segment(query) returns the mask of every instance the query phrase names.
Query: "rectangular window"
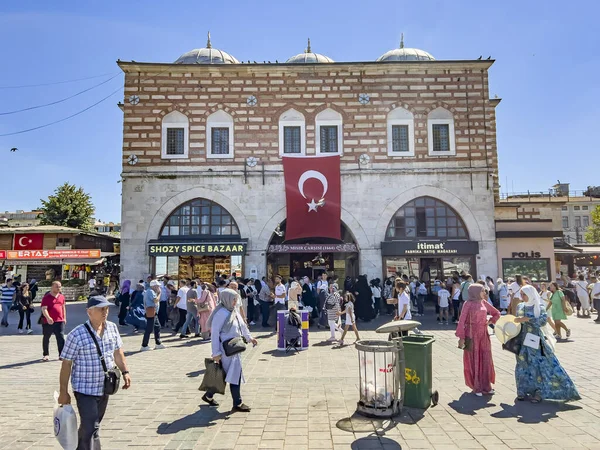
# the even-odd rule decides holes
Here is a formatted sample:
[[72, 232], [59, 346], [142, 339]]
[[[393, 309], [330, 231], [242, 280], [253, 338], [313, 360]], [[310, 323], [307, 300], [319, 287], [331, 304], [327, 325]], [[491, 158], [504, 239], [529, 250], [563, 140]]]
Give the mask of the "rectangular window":
[[229, 128], [225, 127], [215, 127], [211, 129], [211, 154], [228, 155], [229, 153]]
[[320, 153], [338, 153], [338, 144], [337, 140], [338, 136], [338, 126], [320, 126]]
[[392, 152], [409, 152], [408, 125], [392, 125]]
[[562, 206], [562, 210], [565, 211], [569, 210], [568, 209], [568, 207], [566, 206]]
[[297, 154], [301, 153], [301, 126], [284, 126], [284, 154]]
[[581, 216], [575, 216], [575, 226], [576, 228], [580, 228], [581, 226]]
[[449, 128], [449, 124], [432, 124], [433, 138], [433, 152], [450, 152]]
[[184, 155], [184, 138], [185, 132], [184, 128], [167, 128], [167, 155]]
[[580, 210], [580, 206], [574, 206], [574, 210], [579, 211]]
[[569, 218], [567, 217], [562, 217], [562, 227], [564, 228], [568, 228], [569, 226]]
[[589, 223], [589, 218], [588, 216], [584, 216], [583, 219], [583, 227], [588, 228], [590, 224]]
[[582, 206], [582, 210], [586, 210], [587, 211], [588, 210], [588, 206]]

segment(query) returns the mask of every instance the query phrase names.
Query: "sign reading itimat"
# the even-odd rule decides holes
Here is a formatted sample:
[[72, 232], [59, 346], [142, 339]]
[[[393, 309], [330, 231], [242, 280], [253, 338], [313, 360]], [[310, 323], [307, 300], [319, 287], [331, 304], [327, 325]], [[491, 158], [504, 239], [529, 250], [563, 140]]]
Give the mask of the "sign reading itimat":
[[[32, 260], [49, 259], [47, 260], [56, 259], [97, 259], [101, 257], [101, 250], [76, 250], [66, 249], [64, 250], [10, 250], [6, 251], [6, 259], [13, 260]], [[0, 253], [0, 259], [1, 257], [1, 251]]]
[[222, 244], [218, 243], [207, 243], [197, 244], [193, 243], [185, 244], [169, 244], [165, 243], [161, 244], [149, 244], [149, 256], [190, 255], [242, 255], [246, 253], [246, 242], [239, 242], [237, 243], [226, 243]]
[[435, 241], [386, 241], [381, 243], [382, 253], [383, 256], [428, 256], [475, 255], [479, 253], [479, 246], [477, 241], [445, 241], [437, 240]]

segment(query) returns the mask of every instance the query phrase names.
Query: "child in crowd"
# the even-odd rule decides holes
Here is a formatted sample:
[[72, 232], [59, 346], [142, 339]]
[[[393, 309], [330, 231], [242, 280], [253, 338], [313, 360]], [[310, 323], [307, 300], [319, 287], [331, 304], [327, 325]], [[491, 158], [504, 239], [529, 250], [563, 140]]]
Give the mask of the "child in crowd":
[[344, 329], [343, 333], [339, 342], [340, 346], [344, 346], [344, 338], [351, 325], [356, 335], [356, 340], [360, 340], [359, 334], [356, 325], [356, 320], [354, 312], [354, 306], [355, 298], [353, 294], [347, 291], [344, 296], [344, 311], [336, 313], [341, 316], [345, 312], [346, 316], [346, 320]]
[[438, 296], [439, 314], [439, 320], [440, 324], [445, 323], [443, 324], [448, 325], [448, 318], [449, 304], [450, 292], [443, 285], [439, 291], [438, 289], [437, 298]]

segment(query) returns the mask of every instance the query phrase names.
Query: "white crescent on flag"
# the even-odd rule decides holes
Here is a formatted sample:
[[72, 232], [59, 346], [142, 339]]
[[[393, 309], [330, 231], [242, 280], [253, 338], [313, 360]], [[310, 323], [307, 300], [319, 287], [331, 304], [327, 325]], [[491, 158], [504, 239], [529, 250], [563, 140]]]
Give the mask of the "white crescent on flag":
[[[23, 243], [23, 239], [27, 239], [28, 238], [24, 236], [20, 238], [19, 237], [19, 242], [18, 240], [19, 246], [24, 247], [27, 245]], [[31, 242], [30, 240], [29, 243]]]
[[298, 181], [298, 187], [299, 191], [304, 198], [307, 199], [306, 195], [304, 193], [304, 186], [305, 182], [312, 178], [320, 181], [323, 187], [323, 192], [319, 201], [319, 203], [316, 203], [314, 198], [307, 204], [309, 208], [309, 212], [312, 211], [318, 212], [317, 211], [318, 206], [323, 206], [325, 203], [320, 201], [324, 199], [328, 189], [328, 182], [326, 177], [320, 172], [313, 170], [308, 170], [303, 173], [300, 177]]

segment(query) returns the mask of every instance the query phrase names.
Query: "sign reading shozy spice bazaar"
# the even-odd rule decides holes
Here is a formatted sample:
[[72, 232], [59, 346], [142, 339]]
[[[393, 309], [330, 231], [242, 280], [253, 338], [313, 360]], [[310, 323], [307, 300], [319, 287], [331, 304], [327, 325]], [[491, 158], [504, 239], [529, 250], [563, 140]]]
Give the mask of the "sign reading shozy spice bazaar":
[[69, 250], [7, 250], [7, 260], [50, 259], [86, 259], [101, 258], [101, 250]]
[[246, 251], [246, 242], [238, 242], [234, 243], [178, 243], [174, 244], [162, 243], [154, 243], [149, 245], [149, 255], [153, 256], [198, 255], [243, 255]]
[[381, 243], [382, 253], [385, 256], [394, 256], [413, 255], [417, 256], [452, 255], [475, 255], [479, 253], [479, 246], [477, 241], [447, 241], [437, 240], [435, 241], [386, 241]]

